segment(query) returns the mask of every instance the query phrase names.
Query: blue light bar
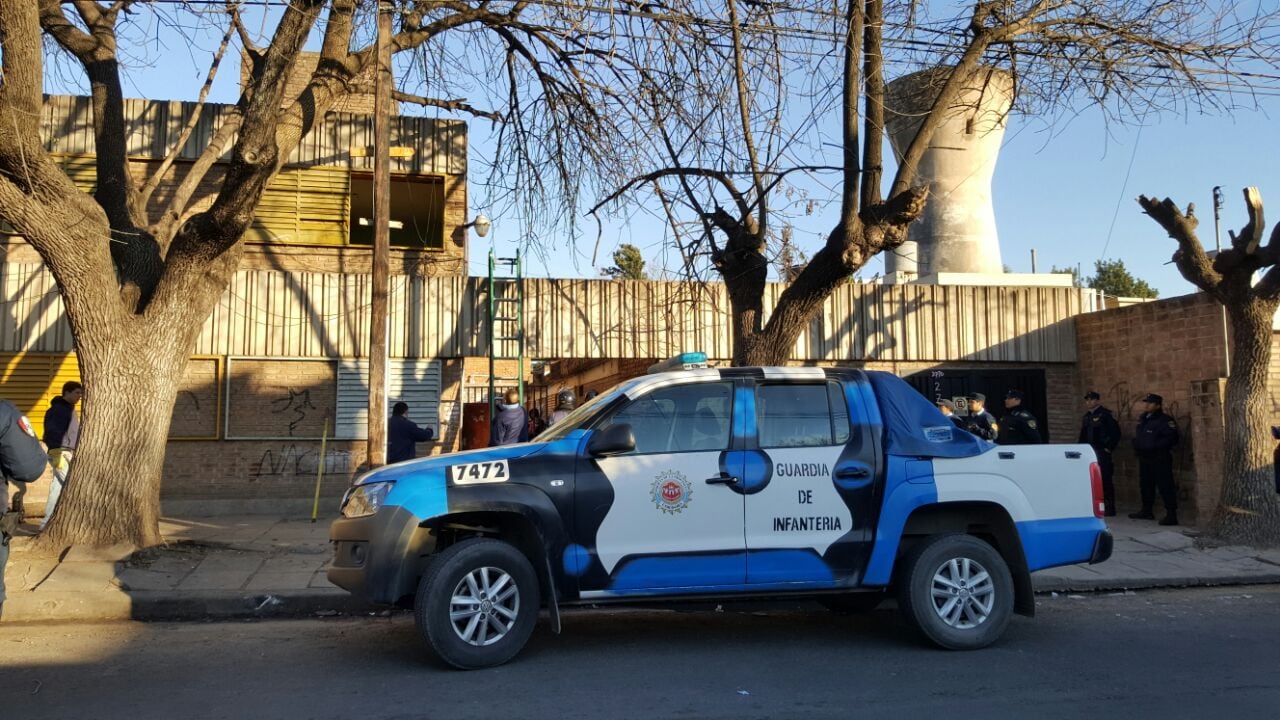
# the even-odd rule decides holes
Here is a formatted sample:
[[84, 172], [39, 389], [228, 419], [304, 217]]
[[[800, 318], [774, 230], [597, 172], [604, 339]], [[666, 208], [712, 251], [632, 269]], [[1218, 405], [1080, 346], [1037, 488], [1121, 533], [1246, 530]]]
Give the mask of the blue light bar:
[[676, 370], [684, 370], [704, 368], [709, 367], [706, 354], [702, 352], [687, 352], [650, 366], [648, 370], [650, 374]]

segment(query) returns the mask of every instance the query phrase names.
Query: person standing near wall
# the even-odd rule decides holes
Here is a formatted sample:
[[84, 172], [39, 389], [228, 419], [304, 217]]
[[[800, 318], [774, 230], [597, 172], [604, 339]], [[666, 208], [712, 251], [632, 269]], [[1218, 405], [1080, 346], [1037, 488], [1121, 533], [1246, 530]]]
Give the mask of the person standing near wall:
[[574, 392], [570, 389], [565, 388], [557, 393], [557, 405], [555, 410], [551, 414], [548, 419], [548, 427], [554, 426], [561, 420], [573, 411], [576, 405], [576, 398]]
[[979, 437], [989, 441], [995, 441], [999, 430], [999, 425], [993, 415], [985, 409], [985, 394], [975, 392], [967, 396], [969, 413], [968, 422], [972, 426], [968, 429]]
[[1100, 393], [1090, 390], [1084, 397], [1086, 411], [1083, 417], [1078, 443], [1090, 445], [1094, 449], [1101, 473], [1106, 516], [1116, 516], [1114, 484], [1114, 465], [1112, 455], [1114, 449], [1118, 446], [1121, 436], [1119, 424], [1110, 410], [1102, 406]]
[[[43, 473], [47, 462], [47, 457], [28, 421], [9, 400], [0, 399], [0, 473], [3, 477], [4, 499], [8, 500], [8, 485], [9, 481], [26, 482], [36, 481]], [[2, 616], [5, 597], [4, 575], [9, 553], [10, 541], [21, 521], [21, 513], [9, 511], [7, 507], [0, 509], [0, 616]]]
[[498, 404], [498, 412], [491, 422], [490, 446], [494, 447], [530, 441], [528, 412], [519, 404], [520, 397], [517, 390], [509, 390], [505, 395], [505, 403]]
[[1043, 442], [1035, 417], [1022, 406], [1025, 395], [1019, 390], [1008, 390], [1004, 401], [1007, 412], [1000, 420], [997, 442], [1003, 445], [1039, 444]]
[[954, 403], [948, 399], [939, 399], [936, 404], [940, 411], [958, 428], [972, 433], [972, 429], [966, 421], [954, 413]]
[[393, 407], [393, 413], [388, 423], [387, 434], [388, 444], [386, 460], [388, 464], [414, 459], [416, 455], [416, 443], [434, 440], [434, 431], [429, 427], [423, 429], [407, 417], [409, 406], [403, 402], [397, 402]]
[[80, 382], [70, 381], [64, 384], [61, 395], [54, 398], [45, 414], [43, 440], [48, 450], [48, 457], [53, 470], [53, 476], [49, 490], [44, 516], [41, 522], [41, 530], [46, 526], [54, 511], [64, 485], [67, 480], [77, 444], [80, 424], [75, 407], [83, 396], [83, 387]]
[[1170, 526], [1178, 525], [1177, 510], [1177, 495], [1173, 472], [1172, 450], [1179, 442], [1179, 434], [1176, 421], [1163, 411], [1163, 398], [1156, 394], [1149, 394], [1143, 399], [1144, 411], [1138, 421], [1133, 443], [1138, 458], [1142, 507], [1140, 511], [1129, 515], [1131, 519], [1154, 519], [1154, 507], [1155, 495], [1158, 490], [1166, 511], [1165, 517], [1159, 521], [1160, 525]]

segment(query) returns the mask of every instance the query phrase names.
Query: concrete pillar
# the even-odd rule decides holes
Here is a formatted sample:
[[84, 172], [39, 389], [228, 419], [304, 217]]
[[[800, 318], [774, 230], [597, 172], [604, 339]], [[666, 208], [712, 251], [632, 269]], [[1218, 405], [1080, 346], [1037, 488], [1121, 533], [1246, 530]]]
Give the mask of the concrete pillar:
[[[919, 243], [919, 274], [924, 276], [942, 272], [957, 273], [1001, 273], [1003, 269], [991, 195], [991, 183], [1013, 97], [1012, 76], [995, 68], [983, 68], [974, 74], [936, 132], [919, 165], [914, 184], [927, 184], [930, 192], [924, 215], [910, 227], [908, 239]], [[895, 155], [901, 159], [952, 70], [948, 67], [936, 67], [902, 77], [888, 84], [886, 99], [886, 127]], [[892, 255], [886, 257], [888, 273], [899, 270]]]

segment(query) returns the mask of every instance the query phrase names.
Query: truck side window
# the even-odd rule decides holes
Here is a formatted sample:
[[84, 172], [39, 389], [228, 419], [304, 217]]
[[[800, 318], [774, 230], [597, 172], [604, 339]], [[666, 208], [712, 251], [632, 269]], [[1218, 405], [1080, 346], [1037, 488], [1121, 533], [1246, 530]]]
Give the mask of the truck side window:
[[848, 442], [850, 437], [850, 421], [847, 401], [842, 384], [838, 382], [832, 381], [827, 384], [830, 402], [833, 433], [835, 444], [844, 444]]
[[[833, 438], [833, 422], [828, 399], [828, 389], [826, 385], [810, 385], [783, 384], [762, 386], [757, 389], [757, 406], [760, 448], [809, 447], [828, 446], [838, 444]], [[847, 408], [843, 422], [846, 439], [848, 434]]]
[[630, 423], [636, 440], [636, 453], [643, 454], [722, 450], [728, 449], [730, 442], [733, 385], [728, 382], [677, 385], [658, 389], [624, 406], [610, 419], [610, 423]]

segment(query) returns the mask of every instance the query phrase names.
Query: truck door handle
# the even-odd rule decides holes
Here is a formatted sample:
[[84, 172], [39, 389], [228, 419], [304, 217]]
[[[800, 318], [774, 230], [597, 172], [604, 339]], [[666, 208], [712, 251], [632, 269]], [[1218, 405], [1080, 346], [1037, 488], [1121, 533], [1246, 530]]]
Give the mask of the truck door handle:
[[870, 476], [870, 470], [863, 467], [853, 467], [849, 468], [838, 469], [835, 474], [837, 478], [864, 478]]
[[711, 485], [735, 485], [739, 482], [738, 478], [723, 472], [721, 475], [705, 479], [706, 484]]

